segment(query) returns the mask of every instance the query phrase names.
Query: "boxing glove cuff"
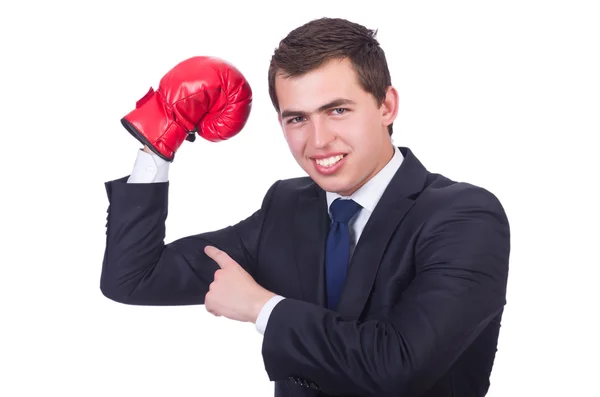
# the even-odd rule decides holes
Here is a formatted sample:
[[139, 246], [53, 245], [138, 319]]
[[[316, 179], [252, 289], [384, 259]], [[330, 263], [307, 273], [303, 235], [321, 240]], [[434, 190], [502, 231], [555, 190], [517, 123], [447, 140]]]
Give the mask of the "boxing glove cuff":
[[143, 144], [147, 146], [160, 157], [167, 161], [172, 162], [176, 151], [181, 145], [188, 135], [187, 130], [177, 123], [173, 112], [168, 106], [159, 93], [150, 88], [147, 94], [136, 103], [136, 108], [120, 120], [125, 129], [129, 132]]

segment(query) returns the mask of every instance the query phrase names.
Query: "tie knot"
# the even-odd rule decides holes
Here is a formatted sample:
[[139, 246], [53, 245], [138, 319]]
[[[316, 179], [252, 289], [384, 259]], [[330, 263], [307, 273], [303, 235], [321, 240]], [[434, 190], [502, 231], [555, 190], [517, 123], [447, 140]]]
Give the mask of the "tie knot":
[[358, 210], [362, 208], [359, 204], [352, 200], [337, 198], [339, 199], [334, 200], [330, 207], [331, 216], [333, 221], [341, 223], [348, 223], [352, 217], [356, 214]]

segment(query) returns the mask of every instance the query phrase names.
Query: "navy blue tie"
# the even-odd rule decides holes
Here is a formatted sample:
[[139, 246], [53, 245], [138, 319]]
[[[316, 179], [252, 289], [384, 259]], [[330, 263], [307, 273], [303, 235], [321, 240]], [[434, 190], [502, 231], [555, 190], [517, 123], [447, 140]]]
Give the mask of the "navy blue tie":
[[349, 260], [350, 246], [350, 236], [348, 223], [361, 207], [359, 204], [352, 200], [345, 200], [337, 198], [331, 205], [330, 208], [331, 217], [333, 221], [326, 245], [326, 273], [327, 307], [334, 310], [337, 309], [338, 303], [346, 277]]

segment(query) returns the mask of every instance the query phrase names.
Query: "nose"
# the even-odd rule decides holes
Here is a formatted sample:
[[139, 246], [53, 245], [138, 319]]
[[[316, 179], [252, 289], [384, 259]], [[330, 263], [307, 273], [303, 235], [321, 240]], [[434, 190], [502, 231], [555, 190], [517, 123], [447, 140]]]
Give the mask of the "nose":
[[312, 145], [316, 148], [323, 148], [330, 144], [335, 138], [335, 134], [327, 127], [326, 123], [322, 121], [318, 118], [315, 118], [313, 124], [311, 136], [311, 141]]

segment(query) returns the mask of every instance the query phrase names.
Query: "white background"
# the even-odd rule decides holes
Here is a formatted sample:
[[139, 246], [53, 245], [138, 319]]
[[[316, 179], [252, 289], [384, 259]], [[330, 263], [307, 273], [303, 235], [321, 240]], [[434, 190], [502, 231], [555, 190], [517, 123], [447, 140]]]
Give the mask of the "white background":
[[217, 144], [199, 140], [185, 143], [172, 166], [167, 241], [234, 223], [257, 209], [267, 188], [277, 179], [303, 175], [288, 151], [267, 93], [267, 69], [273, 49], [289, 31], [317, 16], [344, 17], [378, 30], [401, 101], [394, 137], [396, 145], [409, 146], [430, 171], [483, 186], [499, 196], [512, 224], [512, 249], [508, 299], [489, 396], [598, 396], [598, 302], [598, 180], [597, 139], [600, 132], [600, 15], [596, 1], [409, 1], [389, 2], [282, 2], [260, 5], [255, 2], [187, 1], [3, 2], [0, 8], [0, 69], [2, 242], [0, 280], [0, 396], [272, 396], [272, 387], [261, 360], [261, 337], [251, 324], [212, 317], [202, 306], [161, 308], [127, 306], [105, 299], [99, 289], [107, 204], [103, 182], [130, 174], [139, 145], [121, 126], [119, 120], [174, 64], [193, 55], [214, 55], [227, 59], [243, 71], [254, 89], [254, 109], [245, 129], [235, 139]]

